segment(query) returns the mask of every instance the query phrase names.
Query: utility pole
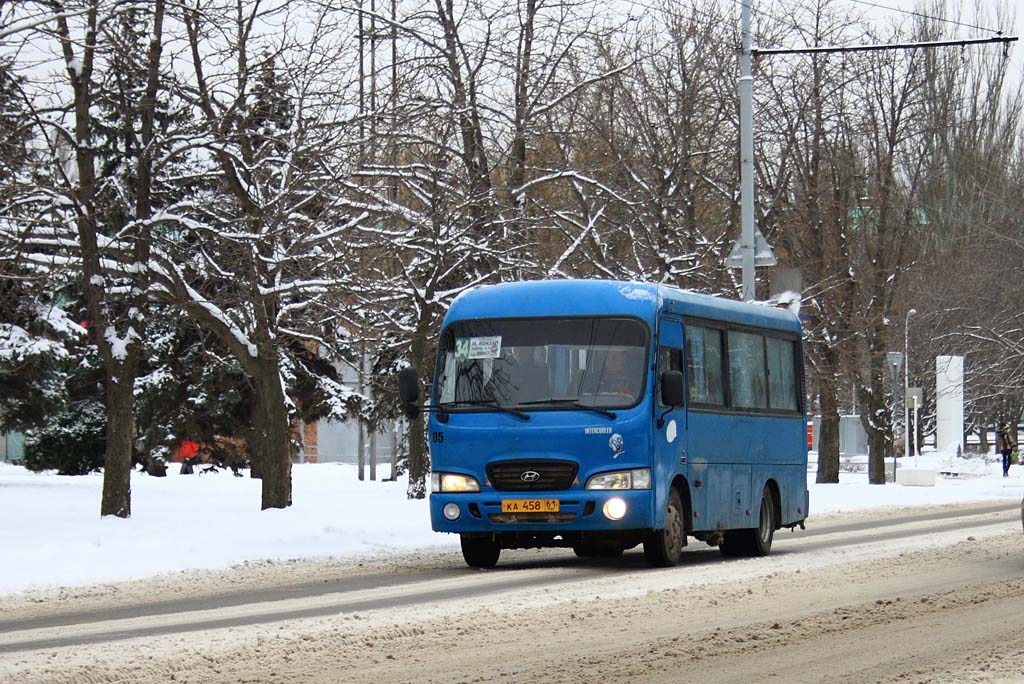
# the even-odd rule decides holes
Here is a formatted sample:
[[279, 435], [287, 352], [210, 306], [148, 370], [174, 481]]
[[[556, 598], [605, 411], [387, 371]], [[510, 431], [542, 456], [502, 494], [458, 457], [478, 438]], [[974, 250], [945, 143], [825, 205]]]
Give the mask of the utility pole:
[[891, 412], [893, 444], [892, 454], [893, 458], [893, 482], [896, 483], [897, 451], [895, 447], [895, 435], [897, 400], [897, 389], [899, 382], [900, 367], [903, 363], [904, 359], [903, 353], [899, 352], [888, 352], [886, 355], [886, 361], [891, 373], [891, 383], [893, 404]]
[[[358, 434], [357, 441], [357, 453], [358, 479], [362, 482], [365, 478], [366, 452], [365, 425], [361, 417], [357, 421]], [[360, 325], [360, 332], [361, 337], [359, 349], [359, 355], [357, 371], [357, 382], [360, 395], [365, 396], [366, 389], [365, 376], [365, 357], [366, 359], [365, 325]]]
[[359, 153], [359, 164], [365, 163], [364, 153], [365, 141], [365, 116], [366, 112], [365, 95], [365, 51], [364, 44], [365, 38], [363, 8], [363, 0], [359, 0], [358, 7], [358, 77], [359, 85], [358, 89]]
[[377, 68], [376, 59], [378, 35], [377, 34], [376, 0], [370, 0], [370, 111], [371, 115], [370, 124], [370, 135], [372, 139], [376, 140], [377, 108]]
[[[912, 308], [907, 311], [905, 316], [904, 337], [904, 365], [903, 369], [904, 383], [904, 434], [905, 440], [904, 451], [905, 458], [909, 459], [911, 452], [910, 446], [911, 438], [909, 406], [909, 374], [910, 370], [909, 351], [909, 317], [917, 313], [916, 309]], [[914, 438], [916, 444], [917, 435], [915, 431]]]
[[751, 11], [752, 0], [741, 0], [741, 43], [739, 87], [740, 107], [741, 185], [741, 232], [740, 249], [742, 276], [742, 301], [753, 301], [755, 296], [754, 245], [754, 180], [753, 143], [753, 94], [752, 55], [750, 41]]

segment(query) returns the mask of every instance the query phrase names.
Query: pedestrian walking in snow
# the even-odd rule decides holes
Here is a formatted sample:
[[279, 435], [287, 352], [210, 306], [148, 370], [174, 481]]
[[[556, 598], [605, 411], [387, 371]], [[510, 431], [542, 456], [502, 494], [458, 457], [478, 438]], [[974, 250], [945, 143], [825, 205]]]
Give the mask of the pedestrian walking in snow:
[[1017, 446], [1016, 427], [1015, 425], [1011, 427], [1008, 423], [1004, 422], [997, 428], [996, 441], [996, 448], [1002, 457], [1002, 462], [1003, 476], [1007, 478], [1011, 461], [1011, 457]]

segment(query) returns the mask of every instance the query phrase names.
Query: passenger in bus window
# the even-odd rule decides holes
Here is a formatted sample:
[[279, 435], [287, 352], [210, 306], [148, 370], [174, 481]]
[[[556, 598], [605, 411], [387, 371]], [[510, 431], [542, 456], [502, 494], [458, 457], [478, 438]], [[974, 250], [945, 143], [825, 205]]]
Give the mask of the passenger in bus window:
[[635, 398], [639, 388], [636, 386], [640, 379], [638, 372], [631, 372], [629, 365], [629, 358], [625, 349], [612, 349], [607, 352], [603, 372], [598, 387], [598, 394], [621, 394]]

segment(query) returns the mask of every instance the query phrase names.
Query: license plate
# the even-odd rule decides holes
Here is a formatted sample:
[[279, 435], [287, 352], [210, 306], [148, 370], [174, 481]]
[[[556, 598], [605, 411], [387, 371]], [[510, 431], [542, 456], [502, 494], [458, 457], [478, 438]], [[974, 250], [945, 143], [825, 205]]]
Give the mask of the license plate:
[[560, 511], [560, 503], [558, 499], [506, 499], [501, 501], [502, 509], [502, 513], [555, 513]]

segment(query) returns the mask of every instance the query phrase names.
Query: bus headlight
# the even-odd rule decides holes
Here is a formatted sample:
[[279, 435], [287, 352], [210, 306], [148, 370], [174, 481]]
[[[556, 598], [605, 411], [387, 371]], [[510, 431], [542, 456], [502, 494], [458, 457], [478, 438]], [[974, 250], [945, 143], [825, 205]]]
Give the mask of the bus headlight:
[[602, 509], [604, 514], [608, 519], [616, 521], [621, 519], [626, 515], [627, 506], [624, 500], [618, 497], [612, 497], [605, 502]]
[[459, 505], [450, 501], [443, 508], [443, 514], [446, 519], [450, 521], [455, 521], [460, 517], [461, 513]]
[[650, 489], [651, 477], [649, 468], [627, 470], [602, 473], [590, 477], [585, 486], [585, 490], [613, 490], [636, 489]]
[[480, 492], [480, 487], [478, 481], [474, 478], [470, 476], [451, 473], [431, 472], [431, 493]]

